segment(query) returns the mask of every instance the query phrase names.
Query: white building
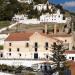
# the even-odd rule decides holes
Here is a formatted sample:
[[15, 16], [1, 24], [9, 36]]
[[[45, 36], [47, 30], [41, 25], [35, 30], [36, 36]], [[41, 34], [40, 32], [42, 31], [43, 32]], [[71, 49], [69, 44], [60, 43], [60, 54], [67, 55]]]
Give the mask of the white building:
[[46, 4], [40, 4], [34, 5], [33, 9], [35, 10], [36, 9], [39, 11], [46, 10], [48, 9], [51, 10], [53, 9], [51, 8], [55, 6], [51, 4], [49, 4], [48, 0]]
[[61, 42], [62, 41], [63, 42], [66, 47], [67, 45], [68, 50], [72, 50], [73, 44], [73, 40], [71, 35], [69, 34], [68, 34], [62, 35], [64, 34], [60, 35], [55, 34], [57, 35], [52, 34], [54, 35], [50, 34], [52, 35], [43, 33], [35, 32], [17, 32], [19, 33], [14, 33], [10, 34], [6, 40], [4, 42], [4, 49], [1, 53], [0, 57], [2, 58], [11, 59], [49, 59], [49, 57], [50, 57], [52, 53], [51, 52], [52, 48], [51, 50], [51, 45], [55, 42], [60, 41]]
[[40, 22], [49, 22], [62, 23], [66, 23], [67, 22], [67, 18], [65, 18], [63, 14], [60, 13], [60, 10], [57, 10], [57, 12], [52, 14], [47, 13], [40, 16]]
[[[34, 5], [33, 9], [35, 10], [36, 8], [38, 11], [47, 10], [47, 4], [37, 4], [39, 5]], [[48, 8], [51, 9], [52, 5], [48, 5]]]
[[27, 19], [27, 15], [21, 14], [22, 15], [18, 14], [18, 16], [16, 13], [12, 19], [13, 21], [17, 21], [18, 22], [22, 20], [26, 20]]
[[10, 35], [8, 34], [0, 34], [0, 45], [4, 45], [4, 40]]
[[36, 18], [28, 19], [27, 15], [22, 15], [24, 14], [20, 15], [16, 15], [16, 13], [12, 19], [12, 21], [17, 21], [18, 23], [27, 24], [40, 24], [40, 21], [37, 19]]
[[75, 50], [70, 50], [72, 51], [66, 50], [68, 51], [65, 51], [64, 55], [65, 55], [67, 60], [74, 61], [75, 61]]
[[67, 23], [68, 19], [69, 18], [65, 18], [63, 14], [60, 13], [60, 10], [57, 10], [57, 12], [52, 14], [47, 13], [40, 16], [40, 19], [35, 18], [29, 19], [28, 19], [27, 15], [21, 14], [23, 15], [16, 15], [16, 13], [12, 19], [13, 20], [19, 22], [17, 23], [28, 24], [39, 24], [44, 22], [51, 23], [49, 22], [56, 23]]
[[28, 3], [28, 4], [32, 3], [33, 0], [18, 0], [18, 2], [23, 3]]

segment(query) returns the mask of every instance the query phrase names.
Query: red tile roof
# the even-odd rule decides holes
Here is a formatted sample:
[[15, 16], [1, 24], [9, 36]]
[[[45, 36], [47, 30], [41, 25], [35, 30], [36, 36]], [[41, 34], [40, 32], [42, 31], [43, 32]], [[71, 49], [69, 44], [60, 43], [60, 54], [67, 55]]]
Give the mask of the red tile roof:
[[7, 39], [4, 40], [7, 41], [22, 41], [27, 40], [28, 42], [29, 38], [33, 33], [29, 32], [16, 32], [18, 33], [13, 33], [9, 35]]
[[[24, 41], [24, 40], [27, 40], [28, 42], [29, 38], [32, 34], [36, 32], [16, 32], [16, 33], [13, 33], [8, 36], [8, 38], [5, 41]], [[49, 38], [51, 38], [55, 40], [62, 42], [64, 41], [54, 38], [56, 36], [50, 35], [50, 34], [40, 33], [42, 36], [45, 36]], [[38, 33], [39, 33], [39, 32]], [[61, 36], [60, 37], [61, 37]]]
[[68, 50], [67, 52], [67, 50], [63, 53], [66, 54], [75, 54], [75, 50], [71, 50], [71, 51]]

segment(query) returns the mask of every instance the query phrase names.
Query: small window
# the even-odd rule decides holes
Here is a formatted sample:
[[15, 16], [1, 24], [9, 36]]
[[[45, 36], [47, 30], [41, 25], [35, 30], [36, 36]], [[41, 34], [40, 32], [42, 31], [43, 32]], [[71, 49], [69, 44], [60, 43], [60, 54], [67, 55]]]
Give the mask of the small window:
[[48, 42], [46, 42], [45, 45], [45, 47], [48, 47]]
[[71, 59], [71, 57], [68, 58]]
[[63, 20], [65, 20], [65, 17], [63, 17]]
[[29, 47], [29, 43], [26, 43], [26, 47]]
[[18, 53], [20, 51], [18, 47], [17, 49]]
[[35, 43], [35, 47], [38, 47], [38, 43], [36, 41]]
[[46, 50], [48, 50], [48, 42], [46, 42], [45, 45]]
[[9, 52], [11, 52], [11, 48], [9, 48]]
[[48, 48], [45, 49], [48, 50]]
[[2, 54], [1, 52], [0, 57], [3, 57], [3, 53]]
[[37, 52], [37, 48], [35, 48], [35, 52]]
[[57, 16], [60, 17], [60, 16], [61, 15]]
[[48, 59], [48, 55], [46, 55], [47, 60]]
[[18, 55], [21, 56], [21, 54]]
[[74, 57], [72, 57], [72, 60], [74, 60]]
[[67, 40], [64, 41], [67, 42]]
[[11, 46], [11, 43], [9, 43], [9, 46]]
[[11, 53], [9, 53], [9, 56], [11, 56]]

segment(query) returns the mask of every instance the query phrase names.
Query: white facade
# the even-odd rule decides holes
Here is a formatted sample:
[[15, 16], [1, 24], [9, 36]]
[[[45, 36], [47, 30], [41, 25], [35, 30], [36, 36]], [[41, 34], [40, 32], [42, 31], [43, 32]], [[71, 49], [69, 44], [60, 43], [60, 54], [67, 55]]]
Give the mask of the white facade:
[[18, 22], [22, 20], [26, 20], [27, 19], [27, 15], [22, 14], [20, 15], [16, 15], [16, 13], [12, 19], [13, 20]]
[[36, 8], [38, 11], [47, 10], [47, 5], [45, 4], [37, 4], [39, 5], [34, 5], [33, 9], [35, 10]]
[[18, 2], [23, 3], [28, 3], [28, 4], [32, 3], [33, 0], [18, 0]]
[[66, 59], [70, 61], [75, 61], [75, 50], [70, 50], [72, 51], [65, 51], [64, 56], [65, 54]]
[[27, 19], [21, 20], [17, 23], [28, 24], [40, 24], [40, 21], [38, 19], [34, 18], [35, 19]]
[[47, 3], [48, 4], [42, 4], [34, 5], [33, 9], [35, 10], [36, 8], [38, 11], [47, 10], [47, 6], [48, 7], [50, 11], [52, 7], [52, 5], [51, 5]]
[[0, 45], [4, 45], [4, 41], [8, 36], [10, 34], [0, 34]]
[[54, 14], [51, 14], [47, 13], [43, 15], [40, 16], [40, 22], [49, 22], [62, 23], [66, 23], [67, 22], [67, 18], [64, 18], [63, 14], [60, 13], [60, 10], [56, 10], [58, 11]]
[[16, 13], [12, 19], [13, 21], [17, 21], [18, 23], [27, 24], [40, 24], [40, 21], [39, 20], [35, 18], [29, 19], [28, 20], [27, 15], [22, 15], [24, 14], [20, 15], [16, 15]]
[[63, 14], [60, 13], [60, 10], [56, 10], [58, 11], [54, 14], [51, 14], [47, 13], [40, 16], [40, 19], [32, 18], [33, 19], [28, 19], [27, 15], [21, 14], [23, 15], [13, 15], [15, 16], [11, 19], [13, 20], [19, 22], [17, 23], [28, 24], [40, 24], [42, 22], [46, 22], [51, 23], [49, 22], [56, 23], [67, 23], [68, 19], [67, 17], [66, 19], [63, 15]]
[[[31, 35], [31, 36], [27, 38], [27, 37], [26, 38], [26, 39], [30, 39], [29, 40], [19, 40], [18, 38], [22, 39], [21, 38], [21, 37], [23, 38], [25, 37], [22, 37], [23, 35], [24, 36], [25, 33], [23, 33], [21, 32], [22, 35], [21, 35], [20, 36], [18, 32], [16, 35], [17, 36], [18, 33], [18, 36], [20, 37], [17, 37], [13, 36], [11, 36], [15, 38], [8, 37], [10, 39], [11, 38], [11, 40], [6, 40], [5, 39], [4, 46], [4, 50], [0, 53], [4, 53], [3, 54], [2, 58], [9, 59], [37, 59], [35, 58], [40, 59], [49, 59], [49, 56], [50, 58], [52, 54], [51, 49], [52, 51], [51, 46], [53, 43], [53, 42], [62, 41], [63, 41], [64, 45], [66, 46], [67, 43], [68, 45], [68, 50], [72, 50], [73, 45], [73, 41], [72, 36], [55, 36], [45, 35], [44, 33], [44, 35], [40, 33], [36, 32]], [[12, 40], [12, 39], [16, 38], [16, 40]], [[27, 34], [25, 35], [27, 36], [28, 35], [29, 36], [29, 34]], [[28, 44], [28, 48], [27, 46]]]

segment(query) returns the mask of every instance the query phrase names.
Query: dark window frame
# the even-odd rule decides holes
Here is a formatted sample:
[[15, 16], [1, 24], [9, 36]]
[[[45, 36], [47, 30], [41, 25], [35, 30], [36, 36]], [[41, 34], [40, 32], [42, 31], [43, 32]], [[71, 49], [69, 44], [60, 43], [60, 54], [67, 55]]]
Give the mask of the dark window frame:
[[45, 49], [48, 50], [49, 45], [47, 41], [45, 44]]
[[38, 47], [38, 43], [36, 41], [35, 43], [35, 47]]
[[17, 49], [18, 53], [20, 50], [18, 47]]
[[11, 48], [9, 48], [9, 52], [11, 52]]
[[9, 46], [12, 46], [12, 43], [9, 43]]
[[9, 53], [9, 56], [11, 56], [11, 53]]
[[29, 43], [26, 43], [26, 47], [29, 47]]

